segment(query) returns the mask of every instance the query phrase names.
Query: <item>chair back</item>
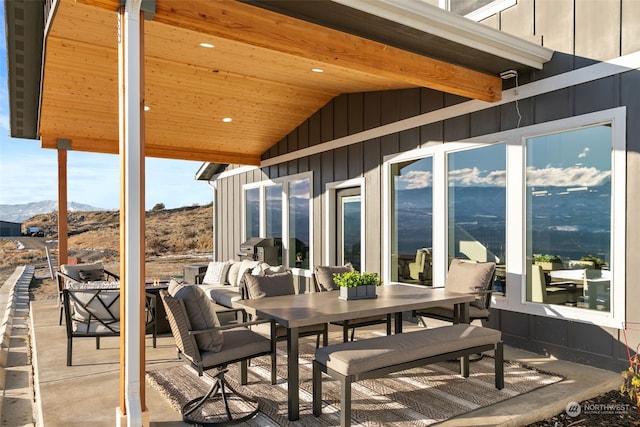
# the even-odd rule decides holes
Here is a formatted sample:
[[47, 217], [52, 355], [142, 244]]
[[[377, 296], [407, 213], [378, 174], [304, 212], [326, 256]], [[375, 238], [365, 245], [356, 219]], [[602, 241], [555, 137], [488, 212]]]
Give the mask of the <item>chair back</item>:
[[95, 288], [63, 289], [64, 295], [63, 299], [67, 324], [67, 329], [70, 334], [74, 335], [111, 334], [118, 335], [120, 328], [120, 289], [112, 287], [105, 287], [101, 288]]
[[316, 266], [314, 269], [313, 279], [316, 292], [335, 290], [338, 288], [333, 279], [333, 274], [347, 273], [353, 271], [353, 267], [351, 263], [344, 264], [346, 265], [324, 266]]
[[450, 291], [465, 293], [473, 293], [477, 294], [477, 299], [469, 305], [482, 309], [489, 309], [491, 300], [491, 292], [494, 280], [495, 270], [495, 262], [483, 262], [481, 263], [454, 258], [451, 262], [445, 284], [445, 288]]
[[164, 289], [160, 291], [160, 296], [166, 312], [167, 317], [178, 351], [188, 359], [192, 363], [200, 367], [202, 360], [195, 338], [189, 331], [192, 329], [188, 317], [184, 302], [171, 296], [168, 291]]
[[540, 265], [532, 264], [530, 267], [530, 287], [531, 291], [530, 300], [532, 302], [537, 302], [542, 303], [545, 301], [546, 293], [546, 281], [542, 267]]

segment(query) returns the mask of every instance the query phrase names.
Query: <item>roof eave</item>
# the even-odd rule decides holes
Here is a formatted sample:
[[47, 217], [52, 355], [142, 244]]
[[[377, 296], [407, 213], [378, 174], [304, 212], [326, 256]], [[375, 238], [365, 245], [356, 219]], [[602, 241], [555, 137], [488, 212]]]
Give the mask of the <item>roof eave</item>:
[[533, 68], [542, 69], [544, 64], [550, 60], [555, 51], [539, 45], [454, 14], [420, 0], [407, 0], [400, 2], [393, 0], [380, 0], [373, 2], [366, 0], [330, 0], [336, 3], [394, 22], [485, 52], [508, 59]]
[[44, 20], [45, 0], [23, 1], [5, 1], [5, 30], [7, 49], [8, 88], [10, 112], [10, 136], [16, 138], [39, 139], [39, 121], [44, 33], [45, 24]]

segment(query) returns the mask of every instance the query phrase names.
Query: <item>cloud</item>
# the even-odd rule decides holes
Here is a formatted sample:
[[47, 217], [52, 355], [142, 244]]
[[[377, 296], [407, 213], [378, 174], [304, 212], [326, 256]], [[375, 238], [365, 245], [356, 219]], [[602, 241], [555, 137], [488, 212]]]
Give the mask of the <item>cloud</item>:
[[449, 186], [489, 186], [506, 187], [506, 170], [481, 171], [477, 168], [466, 168], [454, 170], [449, 172]]
[[577, 157], [581, 159], [587, 157], [590, 151], [590, 149], [589, 147], [585, 147], [585, 148]]
[[411, 171], [406, 174], [396, 178], [399, 183], [404, 183], [406, 189], [419, 189], [428, 187], [432, 185], [432, 173], [427, 171]]
[[584, 167], [575, 166], [567, 168], [561, 168], [549, 167], [542, 169], [537, 169], [531, 166], [527, 170], [527, 186], [556, 186], [561, 187], [565, 186], [570, 187], [584, 186], [588, 187], [602, 185], [609, 181], [611, 177], [611, 171], [602, 171], [593, 167]]

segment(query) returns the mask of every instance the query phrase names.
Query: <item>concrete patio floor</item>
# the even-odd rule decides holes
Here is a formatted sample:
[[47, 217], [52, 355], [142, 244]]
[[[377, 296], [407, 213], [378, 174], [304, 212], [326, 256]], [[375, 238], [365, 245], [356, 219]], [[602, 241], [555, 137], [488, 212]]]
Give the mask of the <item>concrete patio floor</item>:
[[[100, 351], [95, 349], [95, 339], [74, 339], [73, 367], [66, 367], [66, 335], [64, 326], [58, 324], [59, 309], [55, 300], [30, 301], [28, 313], [29, 339], [32, 351], [29, 358], [17, 344], [13, 351], [17, 373], [22, 379], [11, 380], [7, 373], [7, 384], [2, 407], [2, 425], [75, 426], [115, 426], [119, 394], [119, 338], [102, 338]], [[446, 426], [521, 426], [563, 412], [568, 402], [579, 402], [618, 387], [622, 381], [618, 373], [562, 361], [506, 346], [505, 359], [522, 362], [542, 370], [562, 375], [566, 380], [457, 417], [440, 424]], [[147, 386], [146, 401], [150, 414], [151, 426], [183, 426], [180, 416], [157, 391]], [[150, 336], [146, 341], [146, 361], [148, 369], [183, 363], [177, 360], [173, 338], [166, 334], [158, 338], [157, 348], [152, 348]], [[23, 377], [31, 372], [28, 366], [33, 366], [33, 380], [26, 381]], [[29, 404], [29, 393], [35, 393], [35, 403]], [[28, 367], [20, 371], [20, 363]], [[24, 305], [24, 298], [17, 297]], [[305, 425], [302, 419], [297, 425]], [[33, 416], [33, 422], [28, 421]]]

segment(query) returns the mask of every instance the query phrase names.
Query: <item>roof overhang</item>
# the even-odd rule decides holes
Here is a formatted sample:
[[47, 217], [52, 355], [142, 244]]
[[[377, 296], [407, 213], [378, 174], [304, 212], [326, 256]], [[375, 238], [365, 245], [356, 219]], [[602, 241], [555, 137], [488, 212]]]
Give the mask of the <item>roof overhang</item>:
[[[500, 99], [502, 83], [498, 73], [507, 69], [541, 68], [554, 52], [444, 11], [417, 0], [399, 2], [335, 0], [299, 1], [156, 0], [154, 17], [145, 23], [145, 104], [151, 108], [145, 114], [146, 156], [203, 161], [212, 163], [258, 165], [262, 154], [334, 97], [344, 93], [423, 87], [489, 102]], [[12, 137], [40, 139], [44, 148], [57, 148], [61, 139], [71, 150], [118, 153], [117, 36], [117, 12], [120, 0], [58, 0], [54, 11], [45, 10], [45, 1], [6, 1], [5, 5]], [[198, 46], [202, 41], [216, 45], [211, 50]], [[323, 73], [311, 73], [312, 68], [324, 69]], [[226, 117], [233, 117], [231, 124], [221, 121]]]

